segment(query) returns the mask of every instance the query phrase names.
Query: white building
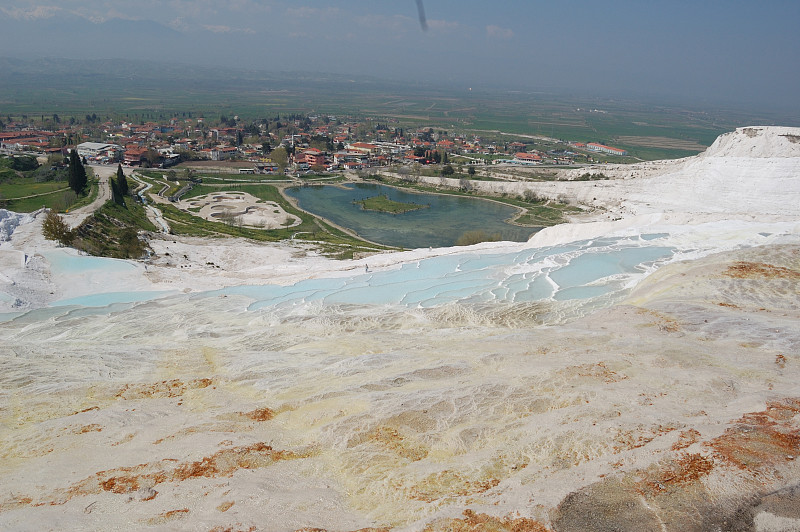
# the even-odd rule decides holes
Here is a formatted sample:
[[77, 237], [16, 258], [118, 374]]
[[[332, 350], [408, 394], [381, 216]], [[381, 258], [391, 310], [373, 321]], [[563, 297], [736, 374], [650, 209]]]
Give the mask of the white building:
[[81, 157], [93, 158], [111, 151], [116, 151], [120, 149], [120, 146], [114, 144], [110, 144], [90, 142], [85, 142], [78, 145], [76, 148], [77, 154]]

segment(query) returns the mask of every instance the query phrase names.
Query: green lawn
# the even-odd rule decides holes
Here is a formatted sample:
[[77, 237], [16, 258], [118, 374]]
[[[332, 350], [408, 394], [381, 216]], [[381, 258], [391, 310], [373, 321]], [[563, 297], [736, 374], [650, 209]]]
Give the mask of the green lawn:
[[0, 184], [0, 193], [7, 199], [12, 200], [26, 196], [42, 194], [50, 194], [57, 191], [69, 189], [68, 183], [61, 181], [35, 182], [29, 178], [17, 178], [12, 181]]
[[205, 175], [202, 170], [198, 172], [198, 177], [201, 177], [204, 183], [251, 183], [283, 181], [287, 181], [291, 180], [285, 175], [279, 174], [266, 174], [260, 175], [240, 174], [223, 174]]
[[[86, 196], [76, 196], [70, 189], [65, 181], [52, 181], [37, 183], [25, 178], [15, 178], [11, 183], [7, 182], [0, 185], [0, 193], [5, 199], [5, 208], [17, 212], [31, 212], [44, 207], [62, 212], [88, 204], [96, 198], [98, 191], [97, 180], [90, 177], [88, 190]], [[24, 196], [37, 195], [33, 197]]]

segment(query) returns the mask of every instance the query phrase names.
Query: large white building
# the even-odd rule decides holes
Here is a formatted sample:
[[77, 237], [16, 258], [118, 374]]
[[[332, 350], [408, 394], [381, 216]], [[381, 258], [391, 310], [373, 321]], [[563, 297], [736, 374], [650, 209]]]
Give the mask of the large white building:
[[120, 150], [120, 146], [113, 144], [90, 142], [85, 142], [80, 144], [75, 148], [79, 156], [89, 158], [96, 157], [99, 155], [104, 154], [110, 151], [115, 151]]
[[586, 145], [586, 149], [593, 151], [608, 153], [608, 154], [624, 156], [629, 153], [625, 150], [604, 145], [597, 143], [589, 143]]

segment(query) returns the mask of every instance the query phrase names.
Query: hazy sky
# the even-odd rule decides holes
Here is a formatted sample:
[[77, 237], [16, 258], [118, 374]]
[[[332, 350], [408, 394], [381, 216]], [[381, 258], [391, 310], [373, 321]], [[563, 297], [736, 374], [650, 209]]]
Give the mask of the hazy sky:
[[637, 95], [701, 102], [756, 102], [798, 109], [796, 93], [800, 85], [800, 49], [797, 45], [800, 0], [751, 1], [647, 1], [424, 0], [428, 29], [421, 31], [415, 0], [281, 1], [261, 0], [0, 0], [0, 55], [33, 57], [138, 58], [287, 71], [319, 71], [432, 81], [441, 80], [478, 86], [488, 83], [518, 88], [564, 89], [586, 93]]

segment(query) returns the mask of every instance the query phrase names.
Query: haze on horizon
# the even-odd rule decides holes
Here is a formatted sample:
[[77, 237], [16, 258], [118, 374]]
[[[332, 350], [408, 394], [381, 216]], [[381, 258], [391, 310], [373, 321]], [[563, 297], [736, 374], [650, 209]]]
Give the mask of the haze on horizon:
[[796, 21], [800, 19], [800, 2], [785, 0], [762, 3], [740, 1], [594, 2], [579, 0], [556, 2], [445, 0], [425, 0], [426, 32], [421, 27], [415, 0], [371, 2], [365, 0], [333, 1], [234, 0], [230, 2], [158, 0], [5, 0], [0, 3], [0, 56], [21, 58], [60, 57], [75, 59], [137, 59], [274, 71], [325, 72], [430, 82], [540, 90], [561, 90], [608, 96], [657, 98], [672, 103], [741, 104], [797, 112], [796, 88], [800, 83], [800, 50], [794, 43]]

